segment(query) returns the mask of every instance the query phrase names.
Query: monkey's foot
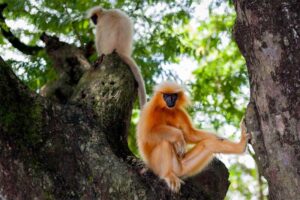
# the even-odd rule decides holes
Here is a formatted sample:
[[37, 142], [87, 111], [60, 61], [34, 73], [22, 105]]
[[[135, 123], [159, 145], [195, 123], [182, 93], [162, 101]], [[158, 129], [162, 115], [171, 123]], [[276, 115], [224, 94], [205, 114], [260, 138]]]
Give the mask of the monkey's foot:
[[251, 138], [251, 134], [247, 133], [247, 129], [245, 125], [244, 118], [241, 122], [240, 126], [241, 128], [241, 135], [240, 144], [242, 145], [243, 149], [242, 153], [243, 152], [246, 150], [247, 144], [250, 140]]
[[240, 124], [241, 132], [242, 133], [241, 137], [241, 141], [245, 141], [248, 142], [251, 138], [251, 134], [247, 133], [247, 129], [246, 127], [244, 118], [243, 118]]
[[183, 181], [175, 175], [172, 173], [171, 172], [168, 176], [164, 177], [164, 179], [166, 183], [168, 186], [172, 191], [177, 193], [180, 190], [181, 184], [184, 184], [184, 181]]
[[143, 168], [137, 172], [141, 175], [143, 175], [149, 171], [149, 168], [145, 167]]
[[100, 57], [99, 55], [99, 57], [95, 62], [93, 65], [94, 70], [95, 69], [102, 63], [105, 56], [103, 53]]

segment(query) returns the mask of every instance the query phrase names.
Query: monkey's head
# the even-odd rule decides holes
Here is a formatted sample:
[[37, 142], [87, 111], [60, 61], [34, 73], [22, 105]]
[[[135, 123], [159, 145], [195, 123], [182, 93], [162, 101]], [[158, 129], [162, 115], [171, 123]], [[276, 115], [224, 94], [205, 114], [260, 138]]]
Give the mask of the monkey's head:
[[104, 14], [105, 10], [105, 9], [99, 6], [98, 6], [91, 8], [88, 12], [87, 16], [91, 19], [94, 25], [97, 25], [98, 21], [99, 18]]
[[153, 98], [153, 99], [158, 107], [163, 108], [167, 108], [172, 109], [174, 108], [185, 107], [189, 104], [189, 100], [187, 96], [184, 94], [184, 90], [181, 86], [174, 82], [164, 82], [156, 86], [155, 90], [155, 94]]

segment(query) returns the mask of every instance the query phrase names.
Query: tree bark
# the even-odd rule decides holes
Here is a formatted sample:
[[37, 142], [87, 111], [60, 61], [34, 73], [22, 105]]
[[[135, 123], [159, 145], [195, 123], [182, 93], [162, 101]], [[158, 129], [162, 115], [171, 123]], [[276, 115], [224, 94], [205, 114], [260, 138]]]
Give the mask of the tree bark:
[[235, 0], [234, 2], [237, 15], [236, 23], [234, 29], [234, 35], [237, 43], [242, 53], [246, 60], [249, 76], [250, 84], [250, 100], [246, 114], [246, 122], [248, 131], [252, 133], [252, 144], [258, 159], [259, 170], [264, 175], [268, 182], [270, 199], [300, 199], [300, 195], [299, 191], [300, 185], [300, 12], [300, 2], [297, 0]]
[[13, 73], [10, 67], [0, 58], [0, 198], [7, 199], [146, 199], [223, 199], [229, 186], [227, 169], [220, 161], [214, 160], [204, 172], [186, 181], [179, 194], [170, 193], [165, 183], [150, 171], [144, 172], [139, 160], [132, 155], [127, 144], [127, 134], [134, 101], [137, 95], [137, 86], [131, 71], [122, 61], [116, 53], [106, 56], [100, 66], [95, 69], [91, 68], [83, 52], [71, 45], [60, 42], [57, 38], [43, 35], [42, 39], [45, 43], [47, 52], [59, 74], [59, 78], [54, 82], [46, 86], [43, 91], [45, 98], [29, 90]]

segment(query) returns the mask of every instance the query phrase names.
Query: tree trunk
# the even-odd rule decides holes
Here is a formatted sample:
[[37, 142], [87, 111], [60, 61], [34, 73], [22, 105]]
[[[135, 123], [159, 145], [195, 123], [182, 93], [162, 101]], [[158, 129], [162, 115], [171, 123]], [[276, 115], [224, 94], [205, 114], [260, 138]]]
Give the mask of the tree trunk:
[[246, 60], [250, 82], [250, 102], [247, 108], [246, 119], [247, 129], [252, 135], [252, 143], [257, 157], [260, 172], [264, 175], [268, 182], [269, 186], [269, 195], [270, 199], [300, 199], [300, 91], [300, 2], [296, 0], [235, 0], [234, 3], [237, 14], [237, 18], [234, 30], [234, 36], [242, 53]]
[[43, 35], [42, 39], [45, 43], [47, 52], [59, 74], [58, 80], [48, 84], [42, 90], [43, 97], [28, 90], [13, 73], [0, 56], [0, 199], [129, 199], [223, 199], [229, 186], [227, 169], [221, 161], [216, 160], [202, 173], [186, 181], [179, 194], [170, 193], [165, 183], [149, 171], [143, 172], [140, 162], [129, 150], [127, 143], [127, 133], [134, 101], [137, 93], [137, 86], [129, 69], [122, 61], [116, 53], [106, 56], [101, 65], [93, 70], [81, 50], [72, 45], [61, 42], [55, 37]]

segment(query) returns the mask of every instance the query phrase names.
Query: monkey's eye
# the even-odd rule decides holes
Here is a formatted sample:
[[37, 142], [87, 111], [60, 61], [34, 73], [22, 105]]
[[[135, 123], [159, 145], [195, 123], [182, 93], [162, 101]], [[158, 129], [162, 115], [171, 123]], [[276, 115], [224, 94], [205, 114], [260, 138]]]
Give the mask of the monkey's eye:
[[163, 93], [163, 98], [167, 105], [167, 106], [171, 108], [175, 106], [178, 96], [178, 94], [176, 93]]

